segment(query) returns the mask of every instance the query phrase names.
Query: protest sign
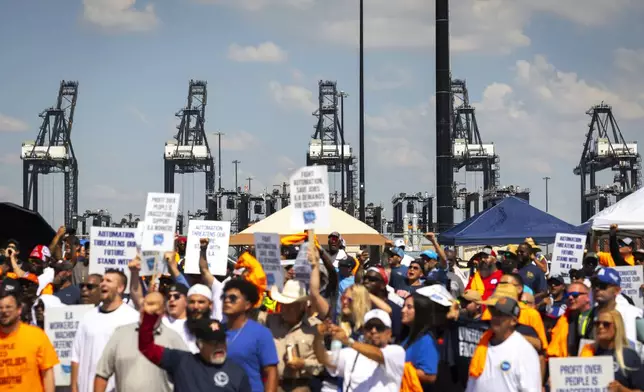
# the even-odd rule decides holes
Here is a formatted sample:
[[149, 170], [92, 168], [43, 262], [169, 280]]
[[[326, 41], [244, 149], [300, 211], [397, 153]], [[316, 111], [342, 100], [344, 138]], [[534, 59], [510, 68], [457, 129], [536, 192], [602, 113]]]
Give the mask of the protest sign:
[[641, 288], [644, 280], [644, 271], [641, 266], [621, 266], [613, 268], [619, 273], [621, 280], [621, 286], [622, 292], [631, 298], [636, 306], [641, 309], [644, 308], [644, 294]]
[[554, 276], [559, 275], [563, 277], [566, 282], [569, 282], [569, 269], [581, 269], [583, 261], [586, 236], [575, 234], [557, 233], [553, 250], [552, 256], [550, 276]]
[[46, 308], [44, 317], [45, 321], [44, 329], [56, 352], [60, 362], [54, 369], [56, 386], [70, 386], [72, 349], [73, 342], [79, 325], [86, 313], [94, 309], [94, 305], [72, 305], [70, 306]]
[[310, 283], [311, 267], [309, 260], [308, 262], [307, 253], [309, 244], [305, 241], [300, 247], [295, 263], [293, 267], [294, 271], [295, 279], [301, 282], [308, 288]]
[[549, 363], [550, 379], [552, 392], [572, 392], [584, 390], [589, 390], [605, 392], [608, 386], [614, 379], [614, 371], [613, 358], [609, 356], [598, 356], [596, 357], [584, 357], [550, 358]]
[[145, 251], [174, 251], [174, 238], [176, 230], [176, 224], [179, 206], [180, 194], [150, 193], [148, 195], [144, 220], [145, 225], [142, 237], [141, 245], [141, 249]]
[[167, 265], [164, 259], [164, 252], [152, 251], [144, 251], [140, 253], [141, 267], [139, 273], [140, 276], [152, 276], [155, 272], [159, 276], [167, 273], [168, 271]]
[[281, 265], [280, 248], [281, 250], [280, 236], [276, 233], [254, 233], [254, 240], [256, 257], [262, 266], [267, 277], [267, 286], [270, 291], [273, 285], [276, 285], [280, 291], [282, 290], [284, 281], [283, 274], [283, 269]]
[[210, 272], [214, 275], [227, 275], [228, 250], [230, 237], [230, 229], [231, 223], [228, 221], [217, 221], [191, 220], [189, 222], [188, 237], [186, 247], [184, 270], [186, 274], [199, 274], [200, 238], [207, 238], [209, 242], [207, 250], [207, 259]]
[[329, 227], [330, 223], [329, 210], [329, 192], [327, 166], [311, 166], [303, 167], [296, 171], [290, 178], [290, 197], [292, 208], [291, 224], [293, 228], [297, 230], [308, 229], [321, 229]]
[[[99, 274], [104, 275], [106, 270], [115, 269], [122, 271], [129, 280], [130, 276], [130, 271], [128, 267], [129, 262], [136, 257], [137, 253], [136, 234], [136, 229], [124, 228], [92, 227], [90, 231], [91, 249], [89, 267], [89, 274]], [[129, 292], [129, 284], [126, 288], [126, 293]]]

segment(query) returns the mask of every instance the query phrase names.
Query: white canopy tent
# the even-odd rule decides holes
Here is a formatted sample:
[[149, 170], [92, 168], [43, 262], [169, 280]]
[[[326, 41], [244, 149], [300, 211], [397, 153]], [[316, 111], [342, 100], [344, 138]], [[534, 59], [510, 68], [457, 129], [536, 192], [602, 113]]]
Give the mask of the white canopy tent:
[[619, 228], [620, 232], [628, 230], [633, 231], [640, 231], [644, 230], [644, 188], [642, 188], [593, 216], [589, 221], [591, 225], [592, 230], [599, 231], [608, 231], [611, 224], [617, 224]]
[[[325, 244], [330, 233], [336, 231], [341, 234], [347, 245], [383, 245], [387, 239], [377, 231], [371, 227], [341, 210], [333, 207], [329, 207], [330, 221], [330, 227], [324, 230], [317, 230], [315, 233], [319, 242]], [[254, 243], [254, 233], [277, 233], [281, 236], [296, 234], [302, 230], [294, 230], [291, 226], [291, 220], [292, 206], [287, 206], [266, 218], [256, 223], [239, 233], [231, 236], [230, 245], [245, 245]]]

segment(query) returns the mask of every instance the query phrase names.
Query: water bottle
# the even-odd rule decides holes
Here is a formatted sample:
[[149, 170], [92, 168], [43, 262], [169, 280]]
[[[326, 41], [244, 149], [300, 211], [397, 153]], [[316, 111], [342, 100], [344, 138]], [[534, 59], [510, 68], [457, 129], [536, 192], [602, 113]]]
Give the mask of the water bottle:
[[331, 363], [335, 366], [337, 366], [339, 359], [340, 352], [342, 348], [342, 342], [334, 339], [331, 343]]

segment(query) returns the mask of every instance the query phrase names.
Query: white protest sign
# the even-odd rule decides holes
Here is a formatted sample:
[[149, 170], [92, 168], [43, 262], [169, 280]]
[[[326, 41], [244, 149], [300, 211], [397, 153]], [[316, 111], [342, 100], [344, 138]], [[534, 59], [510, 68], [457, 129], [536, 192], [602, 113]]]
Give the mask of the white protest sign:
[[633, 301], [635, 306], [641, 309], [644, 308], [644, 294], [642, 289], [640, 288], [644, 282], [644, 271], [642, 266], [620, 266], [618, 267], [612, 267], [619, 273], [621, 280], [621, 286], [622, 292], [630, 297]]
[[311, 166], [303, 167], [296, 171], [290, 178], [290, 199], [293, 210], [292, 211], [291, 222], [292, 228], [297, 230], [308, 229], [321, 229], [329, 227], [330, 223], [329, 210], [329, 192], [327, 166]]
[[584, 251], [586, 240], [586, 235], [571, 234], [561, 233], [557, 233], [553, 250], [551, 265], [550, 276], [554, 276], [559, 275], [563, 277], [566, 282], [569, 282], [569, 269], [581, 269], [584, 256]]
[[44, 329], [56, 352], [60, 362], [54, 369], [56, 386], [69, 386], [70, 384], [72, 351], [73, 341], [79, 325], [86, 313], [94, 309], [94, 305], [70, 305], [70, 306], [46, 308], [44, 317], [45, 321], [44, 325]]
[[200, 242], [200, 238], [207, 238], [209, 242], [207, 250], [207, 259], [210, 272], [214, 275], [224, 276], [227, 272], [228, 252], [231, 222], [227, 221], [217, 221], [189, 220], [188, 237], [186, 247], [184, 270], [186, 274], [199, 274]]
[[307, 254], [308, 246], [309, 246], [308, 242], [304, 242], [300, 247], [295, 263], [293, 267], [295, 279], [301, 282], [308, 288], [310, 282], [311, 268], [310, 262], [308, 261]]
[[[91, 248], [89, 266], [89, 274], [99, 274], [104, 275], [107, 270], [116, 269], [122, 271], [130, 280], [130, 271], [128, 267], [129, 262], [136, 257], [137, 253], [136, 234], [136, 229], [130, 228], [122, 228], [92, 227], [90, 231]], [[129, 292], [129, 285], [128, 283], [125, 293]]]
[[144, 220], [145, 224], [141, 244], [141, 249], [147, 251], [173, 251], [174, 249], [176, 225], [180, 198], [180, 194], [152, 193], [148, 193], [145, 216]]
[[141, 263], [141, 267], [139, 273], [140, 276], [152, 276], [155, 272], [155, 263], [156, 265], [156, 271], [157, 275], [162, 275], [167, 273], [168, 271], [167, 265], [164, 259], [164, 252], [150, 251], [143, 251], [140, 255]]
[[280, 236], [276, 233], [255, 233], [254, 236], [255, 252], [257, 260], [259, 261], [267, 277], [267, 286], [270, 291], [273, 285], [276, 285], [280, 291], [282, 290], [284, 281], [283, 274], [283, 269], [281, 265], [281, 253], [280, 251], [281, 247]]
[[596, 357], [584, 357], [550, 358], [549, 363], [550, 378], [552, 392], [572, 392], [584, 390], [589, 390], [605, 392], [608, 386], [614, 379], [614, 371], [613, 358], [609, 356], [598, 356]]

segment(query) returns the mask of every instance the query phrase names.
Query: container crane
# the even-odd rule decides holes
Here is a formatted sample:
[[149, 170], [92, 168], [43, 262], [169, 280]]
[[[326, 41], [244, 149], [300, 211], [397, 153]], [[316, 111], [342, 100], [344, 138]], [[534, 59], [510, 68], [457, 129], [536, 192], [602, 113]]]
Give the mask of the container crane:
[[207, 103], [207, 82], [199, 80], [190, 80], [186, 107], [174, 115], [180, 119], [180, 123], [177, 127], [178, 131], [173, 140], [168, 141], [165, 145], [164, 158], [164, 193], [174, 193], [175, 185], [175, 174], [183, 174], [205, 172], [205, 187], [206, 191], [205, 200], [208, 220], [217, 220], [217, 195], [215, 191], [215, 165], [205, 132], [205, 111]]
[[[574, 170], [574, 174], [580, 176], [581, 221], [585, 222], [598, 212], [608, 206], [612, 200], [618, 201], [641, 187], [641, 158], [638, 152], [637, 142], [626, 142], [614, 117], [611, 106], [602, 103], [592, 107], [586, 112], [591, 118], [588, 132], [579, 164]], [[615, 172], [613, 184], [605, 186], [598, 186], [596, 182], [596, 174], [607, 169]]]
[[64, 222], [66, 226], [76, 228], [78, 219], [78, 163], [74, 151], [71, 138], [71, 134], [78, 93], [78, 82], [62, 80], [60, 84], [56, 106], [46, 109], [38, 116], [42, 118], [42, 123], [35, 141], [27, 141], [22, 144], [21, 155], [23, 162], [23, 206], [34, 211], [39, 211], [38, 191], [39, 187], [38, 174], [46, 175], [58, 173], [64, 173]]

